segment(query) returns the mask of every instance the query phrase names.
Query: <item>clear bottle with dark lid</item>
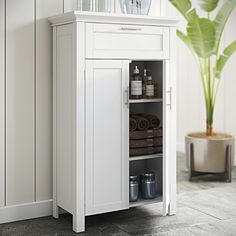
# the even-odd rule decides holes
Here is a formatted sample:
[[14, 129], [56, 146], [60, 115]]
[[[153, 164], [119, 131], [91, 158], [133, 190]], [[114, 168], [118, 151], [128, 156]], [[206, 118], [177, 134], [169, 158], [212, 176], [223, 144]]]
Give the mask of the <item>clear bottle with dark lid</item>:
[[141, 78], [139, 70], [137, 66], [135, 66], [131, 80], [131, 99], [141, 99], [142, 97], [142, 78]]

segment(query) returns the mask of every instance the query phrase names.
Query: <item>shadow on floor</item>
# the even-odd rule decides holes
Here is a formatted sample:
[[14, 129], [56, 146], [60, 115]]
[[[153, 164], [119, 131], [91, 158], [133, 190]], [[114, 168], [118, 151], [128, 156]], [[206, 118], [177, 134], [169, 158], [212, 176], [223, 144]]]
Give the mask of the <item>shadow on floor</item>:
[[[175, 216], [162, 217], [162, 209], [160, 204], [149, 205], [128, 210], [88, 217], [86, 219], [86, 232], [78, 235], [97, 236], [99, 235], [106, 236], [110, 236], [147, 235], [151, 236], [158, 235], [188, 236], [195, 235], [214, 236], [218, 235], [223, 236], [232, 235], [236, 235], [236, 170], [233, 171], [233, 179], [232, 183], [226, 183], [217, 181], [214, 176], [207, 176], [200, 178], [196, 178], [193, 182], [189, 182], [184, 157], [177, 157], [177, 213]], [[0, 225], [0, 235], [3, 236], [64, 236], [77, 235], [72, 232], [72, 217], [68, 214], [63, 214], [58, 220], [48, 217]]]

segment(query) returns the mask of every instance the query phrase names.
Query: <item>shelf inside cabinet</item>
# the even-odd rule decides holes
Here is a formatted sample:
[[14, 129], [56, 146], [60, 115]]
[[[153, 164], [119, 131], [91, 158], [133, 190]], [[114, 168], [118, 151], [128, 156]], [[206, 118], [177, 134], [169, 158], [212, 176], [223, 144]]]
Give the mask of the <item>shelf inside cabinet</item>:
[[161, 102], [164, 100], [161, 98], [155, 98], [153, 99], [130, 99], [129, 102], [130, 104], [143, 103], [156, 103]]
[[146, 155], [140, 156], [134, 156], [129, 158], [130, 161], [134, 161], [141, 160], [150, 159], [159, 158], [163, 156], [163, 154], [161, 153], [157, 154]]
[[146, 205], [150, 204], [159, 203], [163, 202], [163, 199], [161, 195], [157, 196], [156, 198], [152, 199], [138, 199], [138, 201], [134, 202], [130, 202], [130, 208], [135, 207]]

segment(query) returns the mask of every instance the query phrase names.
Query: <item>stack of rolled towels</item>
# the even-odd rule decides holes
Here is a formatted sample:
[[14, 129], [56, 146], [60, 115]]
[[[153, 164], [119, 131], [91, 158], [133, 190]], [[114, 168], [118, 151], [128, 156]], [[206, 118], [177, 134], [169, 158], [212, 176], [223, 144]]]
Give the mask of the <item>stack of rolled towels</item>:
[[129, 128], [130, 132], [130, 156], [150, 155], [151, 154], [162, 153], [163, 140], [162, 127], [160, 127], [161, 122], [159, 118], [155, 115], [149, 114], [136, 114], [130, 116]]

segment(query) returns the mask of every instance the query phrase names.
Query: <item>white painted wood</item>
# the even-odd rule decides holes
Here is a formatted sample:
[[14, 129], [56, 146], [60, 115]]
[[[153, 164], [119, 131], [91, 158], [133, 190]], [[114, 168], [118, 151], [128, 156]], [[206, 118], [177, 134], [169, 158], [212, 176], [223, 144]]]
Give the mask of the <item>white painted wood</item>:
[[129, 103], [133, 104], [134, 103], [160, 103], [164, 100], [161, 98], [155, 98], [153, 99], [135, 99], [137, 100], [133, 99], [129, 100]]
[[64, 2], [64, 10], [65, 14], [66, 12], [70, 12], [78, 9], [78, 0], [63, 0]]
[[52, 45], [52, 39], [51, 28], [49, 23], [47, 17], [61, 13], [62, 13], [62, 0], [37, 0], [36, 3], [36, 70], [36, 119], [36, 201], [40, 201], [50, 199], [52, 198], [52, 124], [52, 55], [51, 51]]
[[126, 24], [130, 25], [149, 26], [173, 26], [177, 24], [178, 22], [177, 20], [172, 18], [168, 17], [149, 16], [149, 17], [141, 15], [136, 15], [114, 14], [105, 13], [93, 12], [87, 12], [73, 11], [75, 12], [70, 12], [52, 17], [49, 18], [49, 20], [52, 24], [52, 26], [70, 23], [74, 21], [86, 22], [95, 23], [102, 23], [107, 24], [109, 21], [109, 24]]
[[91, 24], [86, 25], [86, 36], [87, 40], [86, 49], [86, 58], [95, 58], [132, 59], [136, 58], [143, 59], [149, 58], [150, 59], [160, 59], [169, 58], [169, 32], [167, 28], [163, 27], [141, 26], [126, 25], [114, 24]]
[[155, 154], [140, 156], [133, 156], [129, 158], [129, 161], [145, 160], [150, 159], [154, 159], [163, 157], [163, 154], [161, 153], [159, 154]]
[[4, 206], [5, 204], [5, 2], [4, 0], [0, 0], [0, 207]]
[[[128, 101], [129, 67], [129, 61], [138, 49], [130, 50], [129, 54], [123, 49], [122, 60], [117, 60], [117, 56], [111, 53], [111, 60], [104, 60], [106, 57], [105, 53], [101, 54], [97, 60], [87, 59], [85, 68], [86, 49], [85, 45], [89, 44], [90, 36], [86, 31], [89, 25], [95, 26], [96, 30], [91, 33], [98, 32], [104, 35], [104, 41], [110, 41], [109, 35], [114, 33], [118, 45], [120, 37], [125, 33], [117, 31], [117, 26], [131, 26], [126, 22], [132, 22], [132, 27], [141, 27], [147, 36], [157, 29], [163, 29], [164, 35], [168, 35], [165, 43], [169, 49], [174, 49], [174, 43], [170, 43], [169, 33], [169, 26], [175, 23], [166, 19], [146, 18], [143, 24], [134, 23], [134, 19], [140, 20], [145, 18], [134, 16], [131, 20], [130, 17], [84, 13], [74, 12], [50, 18], [54, 29], [54, 133], [54, 213], [54, 217], [58, 217], [58, 206], [69, 212], [73, 215], [73, 231], [78, 232], [85, 231], [85, 216], [129, 208], [128, 189], [129, 178], [128, 131], [128, 120], [129, 116]], [[175, 86], [174, 75], [175, 58], [166, 60], [163, 53], [161, 57], [154, 60], [163, 60], [164, 67], [163, 108], [164, 137], [163, 170], [163, 215], [175, 213], [175, 197], [173, 182], [175, 177], [175, 137], [169, 137], [176, 134], [171, 132], [175, 116], [175, 107], [168, 110], [168, 105], [170, 101], [168, 91], [171, 87], [175, 99]], [[174, 27], [171, 31], [171, 39], [175, 41]], [[148, 55], [144, 60], [150, 60], [150, 55]], [[137, 33], [138, 37], [142, 38], [142, 34]], [[94, 47], [92, 53], [98, 48]], [[107, 24], [102, 24], [105, 19]], [[142, 201], [140, 205], [147, 203]], [[141, 45], [144, 40], [140, 40]], [[141, 58], [136, 56], [136, 60]]]
[[56, 155], [57, 159], [56, 163], [57, 185], [57, 205], [61, 207], [71, 213], [73, 212], [73, 202], [72, 193], [73, 189], [72, 182], [73, 182], [72, 175], [72, 168], [75, 163], [73, 161], [73, 156], [75, 153], [75, 126], [76, 128], [75, 119], [75, 95], [74, 90], [76, 89], [75, 82], [72, 77], [73, 73], [73, 64], [72, 57], [74, 48], [72, 44], [73, 42], [72, 28], [72, 24], [67, 25], [58, 27], [57, 32], [57, 58], [56, 63], [57, 69], [56, 73], [57, 77], [56, 82], [56, 102], [57, 100], [56, 109]]
[[176, 31], [175, 27], [171, 27], [170, 30], [170, 60], [164, 61], [163, 82], [163, 105], [164, 103], [163, 112], [163, 146], [163, 208], [163, 215], [172, 215], [176, 214], [176, 70], [176, 57], [175, 53], [176, 49], [175, 41], [176, 37]]
[[171, 50], [170, 53], [169, 76], [169, 81], [166, 81], [166, 89], [172, 88], [171, 89], [171, 94], [166, 94], [166, 96], [170, 95], [170, 99], [172, 99], [168, 103], [172, 105], [167, 107], [166, 113], [168, 112], [169, 113], [168, 117], [166, 121], [166, 130], [167, 140], [166, 138], [167, 143], [166, 144], [168, 149], [167, 153], [169, 154], [169, 157], [166, 156], [167, 159], [169, 159], [169, 165], [166, 170], [167, 174], [169, 175], [170, 201], [168, 211], [168, 215], [172, 215], [176, 214], [176, 159], [177, 155], [176, 148], [176, 28], [171, 26], [170, 31], [170, 46]]
[[54, 27], [53, 30], [53, 216], [54, 218], [58, 218], [59, 216], [59, 208], [57, 205], [57, 117], [57, 69], [57, 27]]
[[169, 64], [169, 60], [168, 60], [164, 62], [163, 67], [163, 77], [164, 81], [163, 86], [163, 105], [164, 103], [163, 110], [163, 122], [164, 120], [163, 124], [163, 214], [164, 216], [168, 214], [169, 205], [170, 201], [170, 182], [168, 168], [170, 161], [170, 150], [168, 146], [169, 142], [168, 137], [169, 139], [169, 131], [168, 129], [170, 128], [166, 122], [170, 122], [170, 113], [168, 109], [167, 105], [171, 101], [167, 98], [169, 98], [169, 94], [167, 94], [168, 89], [170, 89], [169, 82], [170, 73], [169, 68], [170, 70]]
[[49, 200], [45, 201], [41, 201], [16, 205], [3, 207], [0, 208], [0, 224], [17, 221], [36, 218], [41, 217], [50, 216], [52, 213], [52, 200]]
[[159, 197], [158, 197], [154, 199], [150, 199], [146, 200], [142, 199], [138, 199], [138, 201], [136, 202], [131, 202], [130, 204], [130, 208], [141, 206], [152, 204], [162, 204], [163, 199], [162, 198], [160, 195]]
[[85, 108], [85, 40], [84, 33], [80, 33], [85, 31], [85, 25], [82, 21], [77, 23], [73, 23], [73, 46], [75, 50], [73, 50], [73, 72], [74, 88], [76, 99], [76, 109], [75, 119], [76, 137], [75, 144], [76, 148], [75, 153], [73, 156], [73, 161], [75, 164], [72, 171], [73, 185], [73, 223], [73, 230], [76, 232], [83, 232], [85, 229], [85, 161], [86, 163], [85, 156], [85, 116], [81, 116], [81, 114], [84, 114]]
[[116, 210], [127, 209], [129, 204], [128, 193], [128, 168], [129, 164], [128, 141], [128, 122], [129, 110], [125, 102], [127, 98], [124, 95], [128, 87], [129, 65], [128, 61], [114, 61], [87, 61], [86, 64], [86, 215], [102, 213]]
[[34, 130], [34, 23], [34, 1], [28, 0], [17, 1], [13, 0], [8, 0], [6, 3], [6, 25], [7, 23], [6, 36], [7, 43], [6, 52], [6, 70], [7, 76], [6, 81], [6, 107], [6, 163], [6, 205], [13, 205], [35, 201], [35, 183]]

